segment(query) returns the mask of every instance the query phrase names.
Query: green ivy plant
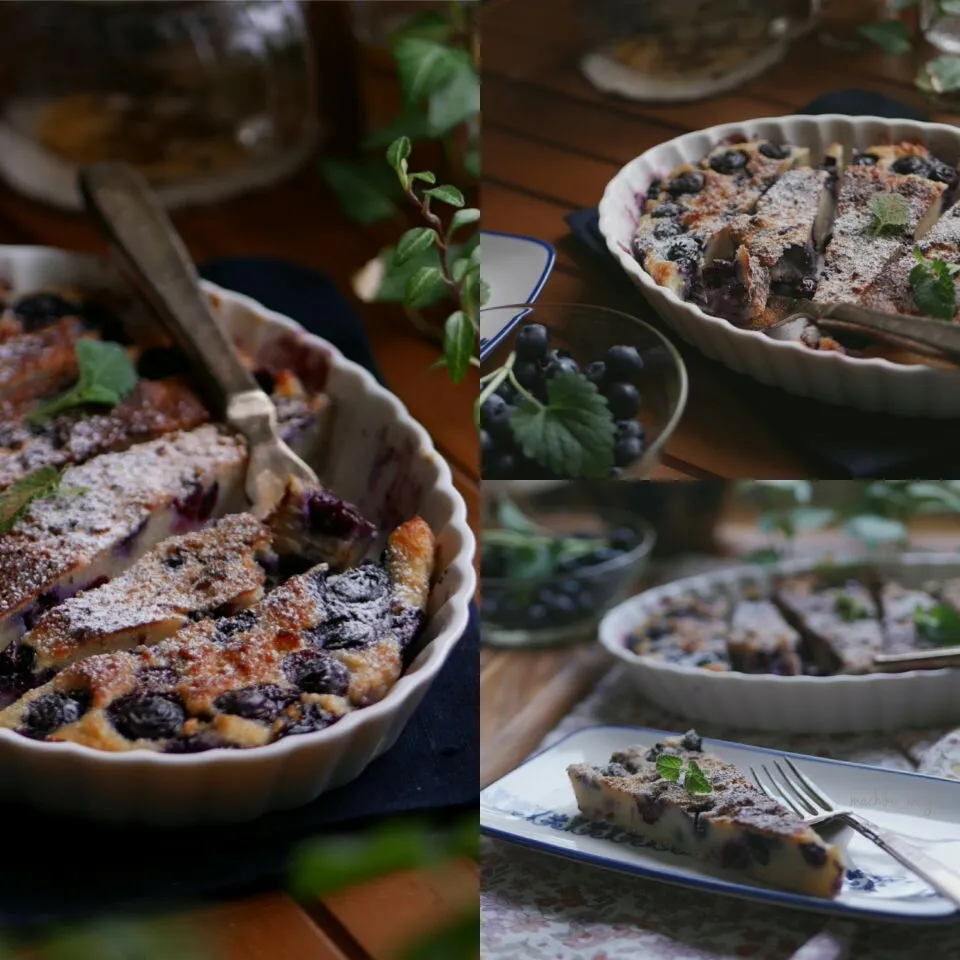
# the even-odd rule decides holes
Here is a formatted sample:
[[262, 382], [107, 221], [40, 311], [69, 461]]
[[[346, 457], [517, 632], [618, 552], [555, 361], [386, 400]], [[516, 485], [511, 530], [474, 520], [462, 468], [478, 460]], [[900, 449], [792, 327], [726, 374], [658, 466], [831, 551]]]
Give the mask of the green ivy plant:
[[908, 525], [913, 518], [925, 514], [960, 514], [960, 481], [877, 481], [856, 485], [853, 492], [839, 503], [828, 507], [813, 504], [813, 485], [808, 481], [770, 481], [748, 480], [738, 484], [739, 494], [760, 505], [759, 527], [770, 539], [768, 545], [750, 555], [749, 559], [758, 562], [777, 562], [788, 552], [798, 534], [829, 528], [840, 529], [853, 540], [868, 549], [903, 547], [909, 543]]
[[[859, 28], [860, 34], [889, 54], [899, 56], [911, 53], [920, 39], [919, 22], [913, 30], [903, 19], [897, 17], [863, 24]], [[920, 66], [915, 78], [916, 86], [926, 93], [935, 95], [948, 94], [960, 91], [960, 57], [948, 54], [941, 54], [927, 61]], [[960, 0], [933, 0], [935, 19], [946, 17], [960, 17]], [[922, 0], [887, 0], [887, 7], [892, 13], [899, 14], [919, 5]]]

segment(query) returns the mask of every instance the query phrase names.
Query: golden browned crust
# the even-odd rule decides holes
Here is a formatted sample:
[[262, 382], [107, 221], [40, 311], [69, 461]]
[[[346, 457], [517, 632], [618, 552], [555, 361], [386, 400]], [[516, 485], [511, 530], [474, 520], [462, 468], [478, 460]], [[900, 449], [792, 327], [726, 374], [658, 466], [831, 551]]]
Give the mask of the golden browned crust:
[[424, 611], [428, 599], [435, 562], [436, 543], [432, 530], [426, 522], [417, 517], [395, 529], [388, 538], [387, 555], [387, 568], [396, 593], [397, 601], [403, 606]]

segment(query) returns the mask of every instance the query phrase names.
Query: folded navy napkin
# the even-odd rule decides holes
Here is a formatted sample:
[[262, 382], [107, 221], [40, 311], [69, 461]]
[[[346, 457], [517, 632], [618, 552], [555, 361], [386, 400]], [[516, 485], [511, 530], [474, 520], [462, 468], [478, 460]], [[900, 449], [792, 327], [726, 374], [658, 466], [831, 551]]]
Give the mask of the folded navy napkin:
[[[869, 414], [790, 395], [776, 388], [765, 386], [709, 360], [717, 377], [729, 383], [731, 389], [746, 399], [752, 409], [802, 453], [816, 460], [818, 478], [882, 478], [893, 479], [954, 477], [960, 474], [960, 426], [952, 422], [893, 417], [885, 414]], [[923, 120], [929, 119], [916, 109], [875, 92], [852, 89], [827, 93], [797, 112], [808, 114], [837, 113]], [[594, 255], [593, 260], [607, 268], [611, 276], [616, 275], [637, 306], [652, 314], [609, 252], [599, 230], [597, 210], [593, 208], [573, 211], [565, 219], [581, 246]]]
[[[97, 914], [144, 910], [212, 895], [235, 894], [281, 881], [291, 851], [300, 840], [326, 832], [360, 828], [375, 821], [412, 814], [442, 820], [476, 808], [479, 793], [478, 620], [474, 609], [467, 630], [393, 749], [373, 763], [357, 780], [299, 809], [270, 814], [248, 824], [183, 828], [105, 827], [72, 818], [39, 813], [18, 804], [0, 804], [0, 832], [4, 836], [0, 880], [0, 929], [75, 920]], [[204, 278], [251, 296], [271, 308], [299, 320], [313, 332], [331, 341], [349, 358], [374, 371], [373, 362], [361, 319], [328, 279], [306, 268], [279, 261], [241, 259], [216, 261], [200, 269]]]

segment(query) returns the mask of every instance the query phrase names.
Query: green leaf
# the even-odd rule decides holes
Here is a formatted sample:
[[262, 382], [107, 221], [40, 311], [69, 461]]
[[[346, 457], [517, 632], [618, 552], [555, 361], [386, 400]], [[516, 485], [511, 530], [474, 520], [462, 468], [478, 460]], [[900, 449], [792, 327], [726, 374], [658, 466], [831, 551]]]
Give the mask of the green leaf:
[[909, 223], [910, 217], [910, 208], [905, 198], [898, 194], [881, 194], [871, 198], [868, 204], [869, 211], [873, 219], [869, 231], [872, 236], [877, 237], [884, 233], [892, 233], [903, 230]]
[[771, 564], [779, 562], [782, 558], [781, 552], [775, 548], [771, 547], [765, 547], [754, 550], [742, 557], [745, 562], [761, 565]]
[[[384, 266], [384, 275], [379, 288], [374, 298], [375, 302], [384, 302], [405, 303], [407, 283], [421, 268], [429, 266], [441, 269], [439, 251], [436, 247], [432, 246], [407, 262], [399, 265], [395, 259], [395, 248], [386, 248], [380, 252], [380, 259]], [[437, 287], [428, 302], [422, 304], [420, 308], [426, 307], [448, 298], [452, 292], [445, 284], [443, 287]]]
[[329, 158], [320, 161], [321, 171], [327, 183], [336, 195], [342, 210], [358, 224], [366, 225], [393, 218], [400, 212], [394, 198], [401, 196], [395, 180], [381, 162], [372, 158], [366, 161], [350, 162]]
[[933, 319], [949, 322], [953, 320], [957, 310], [955, 285], [953, 278], [958, 269], [938, 259], [927, 260], [917, 247], [913, 253], [918, 262], [909, 275], [909, 282], [914, 301], [923, 314]]
[[424, 196], [433, 198], [449, 205], [456, 207], [463, 207], [465, 201], [462, 192], [457, 188], [451, 185], [440, 185], [424, 191]]
[[960, 57], [944, 54], [930, 60], [921, 67], [916, 78], [916, 85], [925, 92], [937, 94], [950, 93], [960, 89]]
[[661, 753], [656, 759], [656, 769], [662, 778], [678, 783], [682, 767], [682, 760], [680, 756], [672, 754]]
[[456, 210], [451, 220], [447, 235], [451, 236], [454, 232], [462, 227], [478, 222], [481, 216], [481, 211], [476, 208], [465, 208]]
[[457, 72], [473, 65], [466, 51], [449, 47], [434, 40], [422, 37], [407, 36], [398, 39], [393, 50], [405, 103], [410, 106], [421, 103], [451, 83]]
[[684, 787], [689, 793], [698, 794], [704, 794], [712, 792], [712, 786], [706, 774], [694, 760], [690, 760], [686, 772], [684, 779]]
[[489, 302], [490, 296], [490, 287], [488, 283], [481, 278], [479, 282], [479, 298], [480, 306], [484, 306]]
[[454, 130], [467, 121], [479, 115], [481, 107], [480, 90], [480, 79], [472, 64], [468, 62], [454, 73], [448, 83], [429, 97], [427, 113], [429, 122], [435, 136], [442, 136]]
[[462, 257], [453, 261], [450, 269], [452, 278], [458, 283], [462, 280], [469, 270], [477, 268], [471, 261], [469, 257]]
[[849, 623], [862, 619], [866, 619], [870, 617], [870, 611], [852, 595], [845, 592], [842, 592], [837, 595], [834, 606], [835, 611], [842, 620]]
[[394, 256], [395, 262], [399, 265], [406, 263], [436, 244], [439, 238], [437, 233], [433, 228], [417, 227], [406, 231], [399, 239]]
[[410, 37], [426, 38], [442, 43], [450, 39], [452, 28], [450, 23], [439, 11], [429, 10], [412, 16], [401, 24], [393, 33], [390, 38], [390, 43], [394, 44], [399, 40]]
[[404, 173], [406, 169], [404, 165], [410, 156], [412, 149], [411, 139], [405, 135], [401, 135], [388, 146], [386, 153], [386, 158], [389, 165], [399, 174]]
[[613, 418], [607, 403], [595, 386], [581, 374], [564, 372], [547, 381], [547, 405], [525, 398], [518, 406], [510, 421], [511, 430], [524, 453], [562, 479], [604, 479], [610, 476], [613, 466], [613, 453], [615, 430]]
[[[960, 513], [960, 494], [941, 484], [929, 482], [918, 482], [909, 484], [907, 488], [907, 495], [920, 507], [928, 506], [942, 513]], [[933, 509], [924, 512], [934, 512]]]
[[444, 356], [452, 381], [457, 384], [463, 379], [470, 367], [470, 361], [475, 352], [477, 339], [475, 326], [464, 311], [456, 311], [446, 319], [444, 331]]
[[898, 521], [876, 515], [863, 514], [849, 518], [844, 525], [845, 532], [869, 546], [873, 546], [888, 543], [901, 543], [907, 541], [907, 531], [905, 526]]
[[514, 501], [505, 496], [498, 499], [497, 507], [497, 520], [501, 528], [523, 534], [536, 533], [541, 529], [524, 514]]
[[859, 33], [888, 53], [899, 56], [911, 52], [912, 44], [910, 30], [906, 23], [899, 20], [884, 20], [878, 22], [862, 24], [858, 27]]
[[915, 609], [914, 616], [914, 624], [918, 633], [932, 643], [940, 645], [951, 645], [960, 644], [960, 614], [950, 606], [940, 603], [927, 610], [918, 605]]
[[464, 168], [469, 175], [474, 178], [479, 179], [481, 175], [481, 152], [479, 139], [472, 139], [468, 147], [464, 157]]
[[436, 183], [436, 175], [429, 171], [424, 171], [420, 172], [414, 172], [410, 174], [410, 181], [422, 181], [432, 185]]
[[937, 4], [940, 14], [948, 16], [955, 16], [960, 15], [960, 0], [937, 0]]
[[408, 307], [421, 308], [434, 301], [432, 299], [439, 290], [446, 289], [443, 273], [440, 267], [425, 266], [418, 269], [408, 281], [405, 292], [404, 302]]
[[31, 504], [36, 500], [46, 499], [56, 495], [60, 486], [63, 473], [52, 466], [45, 466], [16, 482], [0, 495], [0, 534], [5, 533], [12, 529], [25, 514]]

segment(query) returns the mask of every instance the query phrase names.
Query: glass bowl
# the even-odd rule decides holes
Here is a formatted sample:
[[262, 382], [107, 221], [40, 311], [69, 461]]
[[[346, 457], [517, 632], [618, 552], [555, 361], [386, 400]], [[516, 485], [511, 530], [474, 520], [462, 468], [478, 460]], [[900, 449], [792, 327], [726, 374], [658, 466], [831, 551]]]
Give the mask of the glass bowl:
[[[490, 392], [497, 392], [509, 399], [514, 388], [509, 379], [492, 391], [495, 381], [488, 378], [514, 354], [517, 335], [527, 325], [538, 322], [547, 328], [551, 346], [571, 357], [582, 371], [590, 362], [603, 359], [608, 348], [617, 345], [635, 347], [644, 365], [635, 383], [642, 397], [642, 404], [635, 418], [642, 426], [645, 437], [645, 447], [639, 459], [615, 470], [609, 479], [632, 480], [648, 478], [659, 464], [665, 444], [679, 423], [687, 401], [688, 381], [685, 365], [678, 351], [666, 337], [644, 321], [617, 310], [582, 304], [539, 303], [483, 309], [484, 327], [495, 332], [491, 339], [495, 345], [481, 363], [482, 399]], [[517, 457], [513, 464], [505, 463], [501, 444], [494, 451], [484, 450], [483, 478], [493, 480], [563, 480], [580, 478], [558, 476], [538, 464]]]
[[[551, 645], [589, 638], [606, 612], [632, 594], [657, 539], [653, 527], [640, 517], [626, 513], [573, 506], [543, 508], [524, 501], [524, 514], [540, 528], [535, 536], [546, 538], [555, 535], [583, 540], [582, 553], [590, 552], [596, 562], [578, 561], [574, 553], [582, 551], [579, 547], [561, 555], [560, 568], [541, 575], [536, 572], [539, 562], [536, 554], [544, 555], [528, 538], [518, 558], [532, 575], [522, 576], [516, 568], [510, 569], [502, 558], [503, 546], [493, 541], [505, 528], [483, 529], [481, 635], [485, 644], [504, 647], [530, 647]], [[612, 546], [596, 549], [590, 539], [609, 540]], [[523, 534], [507, 532], [522, 543]]]

